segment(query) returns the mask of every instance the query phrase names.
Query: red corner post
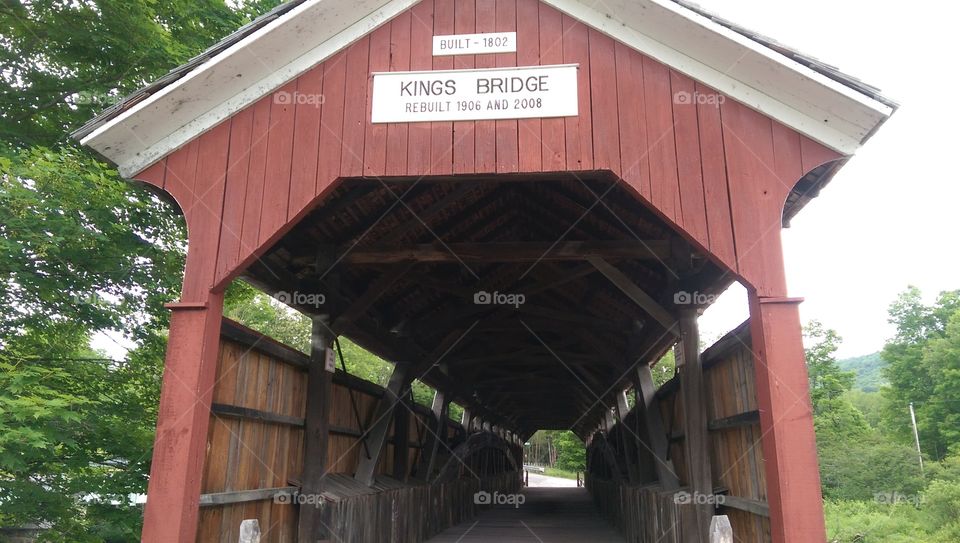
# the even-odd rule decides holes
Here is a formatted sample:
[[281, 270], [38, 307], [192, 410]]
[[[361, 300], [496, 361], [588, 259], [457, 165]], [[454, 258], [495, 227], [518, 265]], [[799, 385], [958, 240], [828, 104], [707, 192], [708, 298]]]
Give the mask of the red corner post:
[[156, 437], [153, 452], [142, 536], [143, 543], [193, 542], [196, 538], [199, 510], [199, 502], [212, 395], [218, 357], [223, 294], [207, 293], [205, 301], [183, 302], [167, 305], [172, 311], [161, 393]]
[[807, 543], [825, 540], [825, 526], [815, 437], [798, 305], [803, 300], [795, 298], [762, 297], [751, 291], [750, 298], [751, 329], [755, 366], [756, 390], [759, 407], [772, 539], [776, 543]]

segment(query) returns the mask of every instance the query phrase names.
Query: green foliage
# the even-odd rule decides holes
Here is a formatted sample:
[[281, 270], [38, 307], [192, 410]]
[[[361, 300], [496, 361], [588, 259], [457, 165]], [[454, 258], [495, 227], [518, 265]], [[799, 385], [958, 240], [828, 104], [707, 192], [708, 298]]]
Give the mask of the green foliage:
[[[0, 330], [0, 525], [49, 524], [43, 538], [62, 541], [138, 541], [141, 512], [128, 495], [145, 492], [156, 414], [168, 313], [163, 304], [177, 298], [182, 278], [185, 233], [182, 221], [163, 200], [122, 180], [117, 172], [69, 141], [66, 134], [122, 95], [167, 72], [278, 1], [260, 0], [233, 7], [222, 0], [81, 0], [6, 1], [0, 7]], [[88, 348], [90, 337], [104, 331], [120, 332], [135, 345], [123, 361], [112, 361]]]
[[879, 494], [918, 495], [924, 487], [924, 481], [920, 473], [915, 450], [871, 431], [853, 439], [824, 438], [818, 431], [820, 468], [823, 493], [826, 498], [854, 500], [872, 500]]
[[72, 2], [53, 0], [5, 1], [0, 9], [0, 75], [0, 140], [17, 147], [40, 145], [52, 146], [64, 143], [68, 132], [92, 118], [95, 114], [146, 83], [155, 80], [228, 34], [264, 10], [278, 4], [279, 0], [244, 1], [241, 8], [235, 9], [222, 0], [83, 0]]
[[921, 445], [925, 453], [937, 459], [943, 458], [960, 440], [960, 389], [960, 316], [960, 291], [942, 292], [933, 305], [923, 305], [919, 289], [910, 286], [890, 307], [890, 321], [898, 327], [896, 337], [885, 346], [882, 355], [888, 365], [883, 372], [890, 385], [882, 390], [886, 400], [884, 418], [884, 424], [896, 438], [905, 443], [912, 442], [908, 405], [912, 402], [915, 406]]
[[832, 543], [924, 543], [929, 541], [923, 514], [910, 504], [902, 504], [891, 505], [868, 501], [829, 500], [825, 502], [825, 513], [828, 529], [828, 540]]
[[675, 376], [676, 372], [675, 354], [673, 349], [669, 349], [664, 355], [656, 364], [651, 367], [652, 374], [655, 386], [658, 388]]
[[824, 328], [819, 321], [811, 321], [804, 329], [805, 340], [813, 344], [806, 349], [806, 358], [808, 369], [811, 399], [815, 415], [828, 411], [831, 405], [841, 399], [842, 394], [851, 389], [854, 379], [854, 373], [840, 370], [835, 359], [835, 353], [839, 346], [841, 339], [834, 330]]
[[855, 375], [854, 388], [867, 392], [874, 392], [878, 390], [887, 383], [883, 376], [882, 372], [886, 364], [882, 357], [880, 351], [866, 355], [838, 360], [837, 364], [842, 371], [852, 371]]
[[586, 459], [586, 449], [584, 444], [572, 431], [552, 430], [540, 430], [529, 439], [530, 447], [525, 447], [527, 454], [525, 462], [548, 466], [568, 472], [584, 471]]
[[844, 398], [850, 402], [856, 409], [862, 413], [867, 423], [873, 428], [879, 428], [885, 403], [885, 400], [879, 391], [871, 392], [866, 392], [858, 388], [854, 388], [844, 394]]

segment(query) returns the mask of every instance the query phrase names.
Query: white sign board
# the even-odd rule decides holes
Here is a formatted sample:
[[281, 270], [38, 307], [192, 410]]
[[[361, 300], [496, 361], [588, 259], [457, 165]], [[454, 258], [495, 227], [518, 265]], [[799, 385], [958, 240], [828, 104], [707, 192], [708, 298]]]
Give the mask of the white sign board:
[[497, 33], [465, 34], [453, 35], [433, 36], [433, 56], [439, 56], [466, 54], [513, 53], [517, 51], [516, 38], [516, 32], [501, 32]]
[[564, 117], [578, 115], [577, 65], [552, 65], [531, 67], [415, 72], [387, 72], [373, 74], [372, 123], [397, 123], [435, 121], [480, 120]]

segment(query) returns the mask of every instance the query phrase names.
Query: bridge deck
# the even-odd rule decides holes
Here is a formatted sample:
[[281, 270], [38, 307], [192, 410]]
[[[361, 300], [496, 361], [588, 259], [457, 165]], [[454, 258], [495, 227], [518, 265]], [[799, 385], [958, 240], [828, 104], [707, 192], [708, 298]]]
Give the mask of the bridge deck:
[[601, 517], [586, 490], [582, 488], [526, 488], [522, 491], [526, 498], [526, 502], [518, 507], [506, 505], [497, 505], [482, 513], [474, 520], [453, 527], [431, 539], [429, 543], [482, 542], [495, 541], [499, 543], [526, 542], [555, 543], [589, 541], [593, 543], [621, 543], [625, 541], [606, 520]]

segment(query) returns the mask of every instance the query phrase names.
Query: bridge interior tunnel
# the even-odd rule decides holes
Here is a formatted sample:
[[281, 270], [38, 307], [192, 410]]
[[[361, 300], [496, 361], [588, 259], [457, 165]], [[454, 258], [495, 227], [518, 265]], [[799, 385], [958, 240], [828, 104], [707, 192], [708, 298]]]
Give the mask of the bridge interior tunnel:
[[548, 176], [403, 179], [345, 179], [244, 273], [245, 279], [309, 315], [327, 315], [333, 333], [346, 336], [387, 361], [409, 365], [407, 379], [416, 378], [448, 396], [481, 420], [525, 438], [538, 429], [571, 429], [585, 441], [601, 425], [622, 392], [633, 384], [632, 371], [656, 360], [678, 340], [678, 311], [694, 307], [692, 297], [719, 293], [734, 280], [613, 178], [599, 174], [590, 177], [569, 175]]
[[[677, 376], [656, 396], [649, 368], [669, 349], [685, 342], [694, 367], [700, 351], [696, 330], [697, 312], [735, 279], [608, 173], [554, 175], [343, 179], [244, 272], [241, 278], [314, 319], [313, 358], [321, 358], [342, 335], [394, 365], [389, 383], [370, 405], [358, 409], [353, 390], [366, 389], [339, 373], [333, 383], [351, 389], [349, 401], [314, 384], [324, 372], [308, 370], [301, 473], [292, 482], [299, 493], [319, 492], [336, 505], [325, 508], [313, 527], [303, 527], [311, 510], [300, 506], [299, 532], [314, 530], [348, 541], [365, 541], [355, 515], [377, 515], [352, 500], [371, 494], [476, 480], [478, 484], [455, 491], [516, 492], [520, 484], [523, 442], [539, 429], [571, 430], [588, 445], [586, 484], [603, 513], [615, 523], [629, 516], [611, 509], [609, 496], [620, 484], [659, 492], [648, 507], [655, 509], [701, 477], [711, 492], [709, 453], [682, 452], [686, 446], [709, 450], [709, 443], [675, 435], [687, 416], [705, 410], [702, 405], [687, 406], [668, 395], [679, 388]], [[414, 378], [438, 391], [431, 410], [413, 406], [407, 399]], [[534, 511], [554, 511], [557, 501], [583, 502], [586, 490], [550, 493]], [[457, 523], [428, 522], [399, 540], [419, 540]], [[313, 432], [348, 439], [344, 447], [310, 443]], [[446, 419], [450, 401], [466, 410], [460, 425]], [[254, 348], [260, 343], [235, 330], [227, 336]], [[472, 495], [462, 497], [460, 521], [470, 518]], [[681, 538], [681, 529], [660, 530], [655, 537]], [[374, 532], [404, 530], [382, 519]], [[337, 430], [335, 421], [348, 419], [356, 428]], [[691, 458], [675, 467], [672, 458]], [[687, 395], [710, 393], [691, 388]]]

